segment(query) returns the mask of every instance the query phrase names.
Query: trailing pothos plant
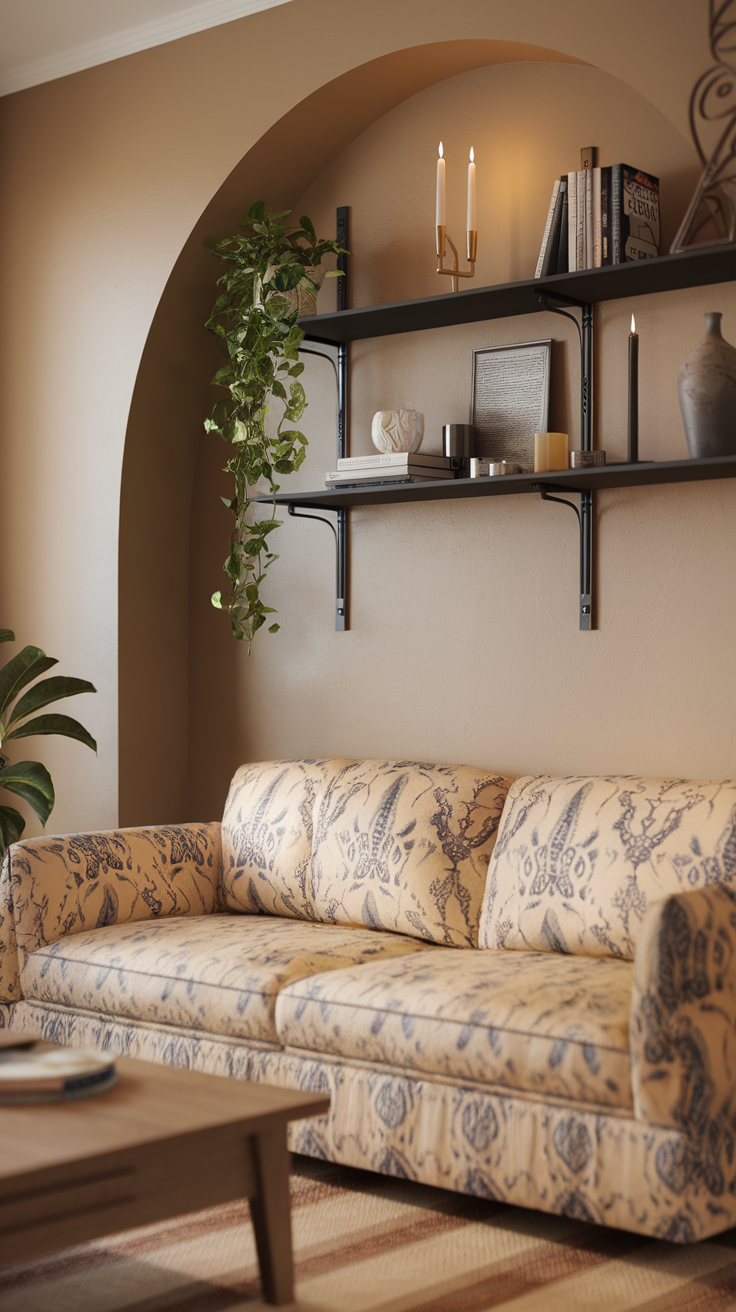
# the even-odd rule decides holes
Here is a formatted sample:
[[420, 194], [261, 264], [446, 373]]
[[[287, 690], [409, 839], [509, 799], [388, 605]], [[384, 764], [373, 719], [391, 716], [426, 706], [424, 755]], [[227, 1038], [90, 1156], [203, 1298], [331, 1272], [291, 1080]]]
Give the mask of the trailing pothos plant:
[[[273, 497], [279, 489], [276, 475], [288, 475], [299, 468], [306, 454], [307, 438], [297, 427], [308, 401], [299, 379], [304, 367], [297, 357], [304, 333], [297, 325], [297, 289], [318, 292], [318, 268], [327, 253], [347, 254], [335, 241], [318, 240], [312, 222], [303, 215], [298, 226], [288, 226], [284, 221], [292, 211], [267, 212], [261, 200], [253, 205], [234, 236], [205, 243], [226, 266], [217, 283], [222, 288], [207, 324], [227, 361], [211, 380], [226, 391], [204, 423], [207, 432], [216, 434], [234, 448], [224, 469], [235, 477], [235, 497], [222, 499], [235, 516], [229, 554], [223, 568], [229, 580], [229, 594], [213, 593], [212, 604], [228, 613], [234, 637], [250, 642], [274, 609], [262, 601], [261, 589], [267, 570], [278, 557], [269, 547], [269, 537], [281, 522], [275, 518], [275, 501], [266, 515], [255, 511], [251, 491], [262, 478]], [[282, 403], [283, 412], [274, 432], [268, 433], [266, 421], [272, 397]], [[273, 622], [268, 630], [275, 633], [280, 626]], [[339, 271], [329, 271], [327, 277], [341, 276]]]
[[[44, 826], [52, 811], [56, 798], [50, 774], [42, 764], [36, 761], [23, 761], [11, 764], [2, 750], [5, 743], [29, 736], [54, 734], [76, 739], [97, 751], [96, 741], [78, 721], [65, 715], [34, 713], [63, 698], [96, 690], [89, 681], [60, 676], [43, 679], [32, 687], [28, 686], [58, 662], [34, 646], [26, 646], [0, 669], [0, 787], [26, 800]], [[0, 856], [4, 855], [6, 848], [20, 839], [25, 828], [25, 821], [22, 815], [12, 807], [0, 805]], [[0, 629], [0, 642], [14, 641], [15, 635], [10, 629]], [[26, 692], [16, 701], [24, 687]]]

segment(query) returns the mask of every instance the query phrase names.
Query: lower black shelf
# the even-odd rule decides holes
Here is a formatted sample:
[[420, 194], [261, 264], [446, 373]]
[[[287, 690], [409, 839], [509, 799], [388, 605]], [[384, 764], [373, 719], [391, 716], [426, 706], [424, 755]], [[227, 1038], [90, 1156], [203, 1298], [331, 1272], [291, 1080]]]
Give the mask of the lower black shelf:
[[[603, 491], [609, 489], [731, 478], [736, 477], [736, 455], [695, 460], [684, 460], [630, 464], [616, 464], [582, 470], [563, 470], [479, 479], [432, 480], [427, 483], [350, 489], [326, 489], [308, 492], [279, 492], [275, 498], [277, 505], [334, 510], [344, 508], [528, 493], [537, 492], [540, 483], [557, 492]], [[258, 496], [257, 502], [271, 502], [270, 496]]]

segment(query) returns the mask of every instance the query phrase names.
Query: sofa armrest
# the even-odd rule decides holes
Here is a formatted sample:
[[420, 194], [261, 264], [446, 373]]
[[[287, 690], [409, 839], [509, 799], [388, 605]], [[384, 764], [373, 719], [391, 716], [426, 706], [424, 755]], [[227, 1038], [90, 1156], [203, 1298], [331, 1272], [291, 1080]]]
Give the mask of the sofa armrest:
[[722, 885], [713, 885], [676, 894], [654, 903], [647, 912], [636, 945], [630, 1027], [630, 1043], [635, 1117], [655, 1125], [676, 1127], [701, 1144], [706, 1157], [717, 1153], [724, 1133], [729, 1138], [736, 1126], [732, 1124], [736, 1107], [736, 900]]
[[8, 851], [0, 879], [0, 1002], [16, 1001], [21, 997], [19, 978], [28, 954], [65, 936], [104, 926], [166, 916], [203, 915], [216, 909], [222, 874], [220, 822], [174, 826], [163, 826], [34, 839], [14, 844]]

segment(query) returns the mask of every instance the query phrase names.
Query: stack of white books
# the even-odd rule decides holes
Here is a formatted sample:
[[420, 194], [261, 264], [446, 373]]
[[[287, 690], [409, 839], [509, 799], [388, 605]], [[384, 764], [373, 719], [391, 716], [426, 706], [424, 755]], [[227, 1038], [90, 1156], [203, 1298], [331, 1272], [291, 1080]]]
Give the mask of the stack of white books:
[[455, 462], [450, 458], [416, 452], [412, 453], [400, 452], [337, 459], [337, 470], [326, 473], [325, 486], [339, 488], [398, 483], [412, 483], [440, 479], [451, 479], [455, 477]]

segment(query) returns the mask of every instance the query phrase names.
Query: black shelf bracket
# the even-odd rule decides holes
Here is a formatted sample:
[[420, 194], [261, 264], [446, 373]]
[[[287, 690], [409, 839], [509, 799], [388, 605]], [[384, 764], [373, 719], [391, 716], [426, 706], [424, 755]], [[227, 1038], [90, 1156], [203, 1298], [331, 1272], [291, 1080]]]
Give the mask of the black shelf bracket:
[[288, 503], [288, 514], [292, 517], [299, 519], [311, 519], [327, 525], [332, 532], [335, 540], [336, 558], [336, 602], [335, 625], [336, 631], [345, 631], [347, 627], [346, 606], [346, 589], [345, 554], [347, 510], [343, 508], [337, 508], [337, 519], [335, 523], [321, 515], [316, 515], [312, 513], [298, 512], [293, 503]]
[[[342, 633], [348, 629], [347, 610], [347, 589], [348, 585], [347, 558], [348, 519], [346, 507], [337, 508], [335, 523], [319, 515], [309, 514], [297, 514], [294, 504], [288, 503], [288, 514], [294, 518], [315, 519], [328, 525], [335, 536], [336, 552], [336, 585], [335, 630]], [[337, 344], [337, 361], [325, 351], [314, 350], [314, 341], [311, 347], [300, 345], [299, 352], [329, 359], [335, 369], [338, 398], [337, 431], [337, 458], [344, 458], [347, 453], [347, 445], [349, 394], [349, 348], [347, 343], [341, 342]], [[341, 311], [347, 309], [347, 255], [339, 255], [337, 261], [337, 268], [343, 275], [337, 279], [337, 310]], [[339, 207], [336, 212], [336, 240], [341, 247], [347, 248], [348, 230], [348, 207]], [[324, 347], [334, 347], [335, 343], [323, 342]]]
[[[592, 376], [594, 308], [590, 302], [576, 302], [565, 296], [548, 292], [538, 294], [538, 300], [544, 310], [566, 317], [574, 323], [578, 333], [580, 348], [580, 448], [585, 451], [592, 450]], [[580, 324], [574, 315], [562, 307], [563, 305], [581, 310]]]
[[[534, 485], [535, 490], [539, 491], [542, 500], [550, 501], [570, 508], [578, 518], [579, 535], [580, 576], [579, 627], [581, 631], [589, 631], [593, 628], [592, 617], [592, 537], [593, 491], [583, 489], [580, 494], [580, 508], [570, 501], [562, 497], [553, 495], [548, 485], [541, 483]], [[553, 485], [556, 490], [565, 490]]]

